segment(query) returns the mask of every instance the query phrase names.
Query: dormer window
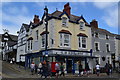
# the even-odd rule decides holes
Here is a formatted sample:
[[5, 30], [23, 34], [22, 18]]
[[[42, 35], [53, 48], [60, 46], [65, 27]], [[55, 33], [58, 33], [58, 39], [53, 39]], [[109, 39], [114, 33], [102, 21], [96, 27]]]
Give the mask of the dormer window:
[[83, 30], [85, 25], [84, 22], [80, 22], [80, 29], [82, 29]]
[[95, 37], [99, 38], [98, 37], [98, 35], [99, 35], [96, 31], [95, 33]]
[[62, 19], [62, 26], [67, 26], [67, 19], [68, 18], [64, 17]]
[[106, 35], [106, 39], [109, 39], [109, 37], [110, 36]]

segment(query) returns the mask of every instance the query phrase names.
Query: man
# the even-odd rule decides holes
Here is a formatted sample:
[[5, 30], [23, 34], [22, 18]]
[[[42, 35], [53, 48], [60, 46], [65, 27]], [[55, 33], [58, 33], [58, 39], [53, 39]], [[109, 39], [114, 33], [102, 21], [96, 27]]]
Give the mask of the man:
[[33, 75], [35, 67], [34, 61], [33, 63], [32, 61], [30, 68], [31, 66], [31, 71], [32, 75]]

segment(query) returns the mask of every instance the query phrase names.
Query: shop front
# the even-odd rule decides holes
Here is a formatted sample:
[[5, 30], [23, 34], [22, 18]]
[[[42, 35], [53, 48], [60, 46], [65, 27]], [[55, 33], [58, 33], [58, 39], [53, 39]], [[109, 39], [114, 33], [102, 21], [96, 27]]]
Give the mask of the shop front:
[[[63, 64], [65, 67], [65, 73], [74, 73], [72, 74], [78, 73], [79, 67], [78, 68], [79, 64], [80, 62], [83, 66], [83, 68], [84, 70], [87, 63], [91, 66], [88, 66], [92, 69], [93, 68], [91, 64], [95, 63], [94, 62], [94, 58], [97, 58], [91, 55], [93, 54], [88, 51], [83, 51], [73, 50], [57, 49], [48, 49], [48, 53], [47, 62], [48, 60], [51, 64], [51, 68], [54, 73], [55, 71], [55, 65], [56, 61], [58, 63], [63, 63]], [[30, 67], [30, 63], [33, 61], [37, 64], [40, 62], [44, 61], [46, 56], [45, 55], [46, 52], [43, 50], [43, 51], [36, 53], [32, 53], [28, 55], [27, 53], [26, 58], [26, 67]]]

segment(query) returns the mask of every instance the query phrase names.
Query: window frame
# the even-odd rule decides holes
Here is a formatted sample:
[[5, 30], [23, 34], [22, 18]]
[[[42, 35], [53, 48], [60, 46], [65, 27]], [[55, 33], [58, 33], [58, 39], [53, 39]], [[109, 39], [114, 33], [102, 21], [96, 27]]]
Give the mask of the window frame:
[[[62, 26], [68, 26], [68, 18], [66, 17], [62, 17]], [[65, 20], [64, 21], [64, 19], [65, 19]]]
[[[106, 43], [106, 52], [110, 52], [110, 44], [108, 43]], [[107, 46], [108, 44], [108, 48]]]
[[[60, 47], [70, 47], [71, 46], [70, 43], [71, 40], [70, 37], [72, 35], [64, 33], [60, 33]], [[65, 41], [65, 36], [66, 34], [68, 37], [68, 39], [67, 38], [66, 40], [68, 40], [68, 42], [67, 44]], [[69, 46], [64, 46], [67, 45]]]
[[[43, 34], [42, 36], [41, 34], [41, 47], [44, 48], [45, 48], [45, 35], [47, 34]], [[44, 45], [43, 43], [44, 41]]]
[[[79, 36], [78, 37], [78, 47], [81, 49], [87, 49], [87, 37]], [[85, 43], [84, 44], [83, 39], [85, 39]], [[82, 46], [85, 45], [85, 47]]]
[[[94, 46], [95, 50], [96, 51], [100, 51], [100, 43], [99, 42], [95, 42], [94, 44], [95, 48]], [[98, 48], [96, 48], [96, 44], [98, 44], [98, 47], [97, 45]]]
[[83, 21], [80, 21], [79, 24], [80, 30], [84, 30], [85, 24]]

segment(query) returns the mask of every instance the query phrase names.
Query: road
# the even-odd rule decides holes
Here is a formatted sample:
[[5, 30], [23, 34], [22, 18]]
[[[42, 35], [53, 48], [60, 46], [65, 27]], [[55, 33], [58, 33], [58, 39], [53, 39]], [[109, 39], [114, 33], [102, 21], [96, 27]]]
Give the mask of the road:
[[[42, 80], [44, 79], [40, 78], [40, 75], [35, 74], [37, 75], [31, 75], [30, 70], [29, 69], [25, 70], [24, 67], [19, 68], [19, 65], [13, 64], [11, 64], [7, 62], [3, 61], [2, 64], [2, 77], [3, 79], [1, 80]], [[81, 77], [79, 77], [76, 75], [73, 76], [72, 74], [70, 75], [66, 75], [66, 77], [60, 77], [56, 80], [120, 80], [120, 74], [114, 73], [116, 74], [114, 74], [110, 76], [104, 75], [106, 74], [102, 74], [98, 77], [94, 74], [95, 75], [91, 74], [93, 75], [89, 75], [89, 77], [85, 76]], [[47, 79], [50, 80], [55, 80], [55, 77], [51, 77], [53, 78]]]

